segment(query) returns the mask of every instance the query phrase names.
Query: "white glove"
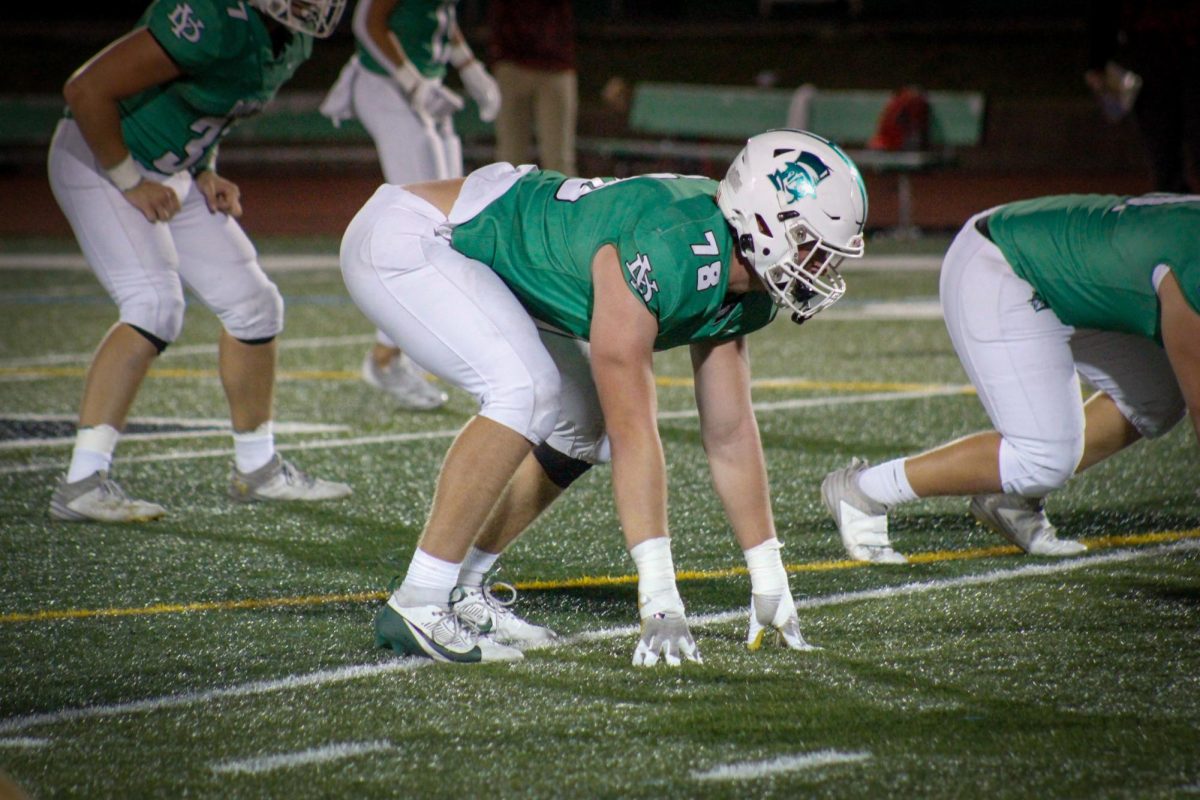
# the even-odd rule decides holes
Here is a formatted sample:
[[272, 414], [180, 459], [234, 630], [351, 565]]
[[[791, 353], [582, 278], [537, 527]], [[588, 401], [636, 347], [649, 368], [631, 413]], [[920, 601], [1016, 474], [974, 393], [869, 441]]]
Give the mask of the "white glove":
[[452, 114], [463, 108], [463, 102], [459, 95], [443, 86], [440, 81], [426, 78], [417, 71], [410, 61], [406, 61], [393, 72], [393, 78], [401, 89], [418, 115], [435, 120]]
[[473, 60], [458, 71], [464, 87], [477, 104], [480, 118], [483, 122], [492, 122], [497, 116], [501, 103], [501, 94], [497, 83], [479, 60]]
[[682, 657], [697, 663], [702, 663], [702, 658], [688, 627], [682, 604], [676, 600], [672, 602], [650, 602], [641, 608], [641, 635], [633, 657], [633, 666], [654, 666], [662, 656], [668, 666], [680, 666]]
[[774, 630], [776, 642], [790, 649], [803, 651], [821, 649], [805, 641], [799, 627], [797, 611], [790, 591], [785, 591], [781, 596], [752, 595], [746, 647], [751, 651], [756, 651], [761, 648], [765, 635]]

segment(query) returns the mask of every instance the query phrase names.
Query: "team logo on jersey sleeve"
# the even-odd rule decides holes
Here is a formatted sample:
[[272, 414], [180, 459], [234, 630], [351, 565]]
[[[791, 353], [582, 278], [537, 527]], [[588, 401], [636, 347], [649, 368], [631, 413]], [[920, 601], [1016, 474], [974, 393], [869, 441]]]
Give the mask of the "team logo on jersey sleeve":
[[805, 197], [815, 196], [817, 185], [830, 175], [830, 168], [815, 154], [805, 151], [794, 161], [788, 162], [785, 167], [768, 176], [785, 204], [799, 201]]
[[629, 283], [646, 303], [650, 302], [659, 288], [657, 283], [651, 276], [652, 269], [648, 255], [639, 253], [633, 261], [624, 263], [625, 268], [629, 275]]
[[198, 42], [205, 26], [201, 20], [193, 16], [194, 12], [188, 3], [180, 3], [170, 14], [168, 19], [172, 25], [172, 33], [177, 37], [192, 43]]

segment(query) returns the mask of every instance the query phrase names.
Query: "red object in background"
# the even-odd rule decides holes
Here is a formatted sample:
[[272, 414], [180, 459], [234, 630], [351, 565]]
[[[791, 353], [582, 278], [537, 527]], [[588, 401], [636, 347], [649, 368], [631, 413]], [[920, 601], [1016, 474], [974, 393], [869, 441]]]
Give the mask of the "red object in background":
[[923, 92], [916, 88], [906, 87], [897, 91], [885, 106], [880, 115], [876, 131], [866, 145], [871, 149], [891, 151], [918, 150], [928, 149], [929, 143], [930, 105]]

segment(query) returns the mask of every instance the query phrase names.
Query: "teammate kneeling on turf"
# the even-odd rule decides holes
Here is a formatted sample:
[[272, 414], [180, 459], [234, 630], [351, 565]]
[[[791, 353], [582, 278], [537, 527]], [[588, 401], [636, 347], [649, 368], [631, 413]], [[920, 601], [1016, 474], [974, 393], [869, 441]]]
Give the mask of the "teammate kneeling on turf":
[[276, 339], [283, 326], [283, 299], [257, 262], [256, 250], [235, 219], [242, 214], [238, 187], [216, 173], [216, 145], [232, 123], [261, 109], [311, 52], [313, 37], [331, 34], [343, 12], [345, 0], [191, 0], [187, 4], [155, 0], [134, 30], [100, 52], [70, 77], [63, 91], [70, 114], [58, 123], [49, 151], [50, 184], [89, 264], [118, 307], [120, 318], [101, 342], [87, 372], [76, 442], [68, 472], [53, 492], [49, 511], [54, 520], [132, 522], [156, 519], [166, 513], [160, 504], [128, 497], [110, 475], [114, 449], [133, 402], [152, 361], [180, 334], [184, 318], [184, 283], [220, 318], [219, 372], [230, 410], [235, 447], [229, 495], [238, 502], [334, 499], [350, 495], [350, 486], [310, 477], [279, 456], [274, 447], [272, 424]]
[[632, 660], [639, 666], [700, 659], [676, 584], [668, 530], [664, 455], [657, 427], [653, 352], [687, 344], [691, 351], [702, 437], [714, 484], [749, 566], [753, 602], [747, 643], [753, 650], [773, 631], [791, 648], [807, 650], [779, 551], [771, 508], [765, 462], [751, 400], [747, 334], [768, 324], [781, 306], [799, 323], [838, 300], [845, 288], [836, 266], [845, 257], [861, 257], [867, 201], [858, 170], [839, 148], [807, 132], [780, 129], [751, 138], [722, 181], [675, 175], [648, 175], [619, 180], [571, 178], [527, 165], [493, 164], [458, 180], [381, 187], [350, 224], [342, 243], [341, 263], [348, 290], [364, 313], [398, 345], [442, 379], [475, 395], [482, 406], [446, 454], [427, 523], [403, 580], [375, 619], [377, 641], [400, 652], [460, 663], [521, 658], [520, 646], [546, 641], [552, 633], [518, 618], [484, 584], [499, 554], [588, 467], [611, 459], [616, 508], [637, 572], [641, 634]]
[[[1140, 439], [1165, 435], [1188, 411], [1200, 435], [1200, 196], [1156, 194], [1141, 197], [1094, 195], [1053, 196], [1012, 203], [976, 215], [961, 229], [945, 256], [940, 279], [941, 304], [952, 343], [996, 430], [965, 437], [918, 455], [871, 467], [858, 460], [824, 478], [822, 498], [838, 525], [844, 546], [854, 560], [902, 564], [906, 559], [890, 546], [886, 516], [892, 507], [921, 497], [971, 495], [970, 510], [977, 519], [1032, 555], [1069, 556], [1087, 549], [1081, 542], [1059, 539], [1044, 510], [1043, 498], [1079, 473]], [[1079, 375], [1099, 391], [1083, 403]]]

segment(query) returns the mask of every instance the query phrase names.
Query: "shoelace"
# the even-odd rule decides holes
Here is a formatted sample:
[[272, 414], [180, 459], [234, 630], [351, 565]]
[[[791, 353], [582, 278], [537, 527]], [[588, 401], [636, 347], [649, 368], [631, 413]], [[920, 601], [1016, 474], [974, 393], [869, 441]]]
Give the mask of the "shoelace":
[[293, 464], [285, 459], [281, 459], [281, 467], [280, 471], [285, 482], [289, 485], [301, 485], [307, 487], [313, 485], [314, 479], [294, 466]]
[[111, 478], [106, 478], [96, 486], [101, 496], [107, 500], [126, 501], [128, 497], [122, 487]]
[[[477, 589], [472, 589], [470, 594], [461, 587], [456, 587], [451, 596], [451, 608], [460, 620], [477, 633], [494, 630], [500, 621], [512, 615], [508, 607], [516, 602], [517, 590], [511, 584], [500, 582], [487, 583], [485, 578], [485, 582]], [[462, 607], [455, 610], [455, 606], [477, 593], [484, 607], [486, 616], [482, 616]], [[493, 591], [496, 587], [508, 593], [507, 599], [496, 596]]]
[[430, 628], [430, 633], [435, 642], [442, 645], [460, 644], [466, 647], [473, 646], [476, 636], [473, 631], [464, 628], [463, 622], [452, 610], [439, 612], [439, 618]]

